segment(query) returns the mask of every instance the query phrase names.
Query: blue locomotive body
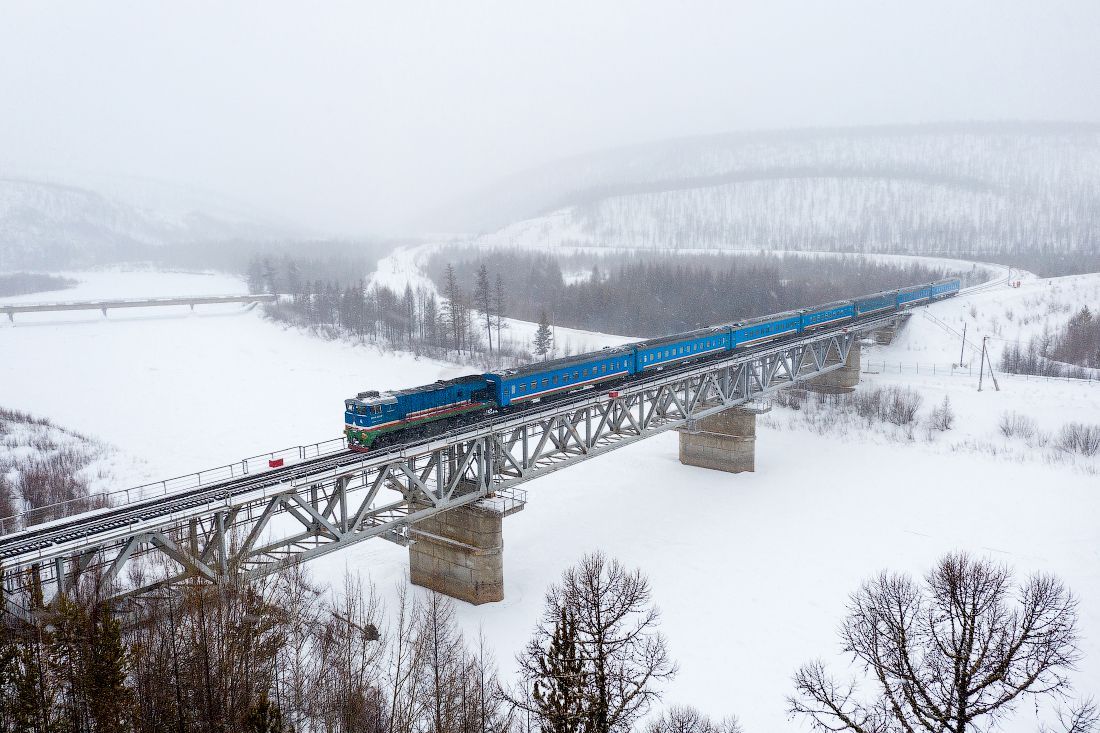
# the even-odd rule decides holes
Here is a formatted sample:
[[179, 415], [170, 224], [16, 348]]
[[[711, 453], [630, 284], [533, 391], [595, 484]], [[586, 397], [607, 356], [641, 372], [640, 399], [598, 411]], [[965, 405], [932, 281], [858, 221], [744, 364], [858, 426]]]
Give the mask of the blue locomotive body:
[[451, 380], [441, 380], [429, 385], [384, 393], [375, 391], [361, 392], [354, 398], [345, 400], [345, 435], [352, 449], [366, 450], [376, 443], [380, 435], [405, 429], [411, 426], [485, 408], [489, 403], [488, 382], [483, 375], [472, 375]]
[[406, 430], [424, 423], [452, 419], [465, 413], [484, 413], [601, 385], [609, 385], [666, 368], [822, 328], [835, 327], [870, 316], [880, 316], [956, 295], [962, 286], [959, 278], [950, 278], [933, 283], [903, 288], [800, 310], [785, 312], [606, 349], [596, 352], [536, 363], [491, 373], [470, 376], [392, 392], [363, 392], [345, 402], [345, 431], [350, 449], [362, 451], [370, 450], [382, 434]]

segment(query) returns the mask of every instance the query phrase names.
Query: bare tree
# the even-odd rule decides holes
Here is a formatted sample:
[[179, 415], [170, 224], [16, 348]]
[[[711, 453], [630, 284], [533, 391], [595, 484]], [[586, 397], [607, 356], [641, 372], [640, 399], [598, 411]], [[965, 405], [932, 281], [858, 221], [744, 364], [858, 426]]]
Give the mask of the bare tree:
[[[638, 570], [629, 571], [617, 561], [597, 552], [586, 556], [575, 566], [565, 571], [560, 582], [548, 589], [543, 616], [530, 643], [518, 660], [525, 677], [553, 683], [547, 676], [545, 657], [556, 646], [561, 649], [561, 619], [569, 618], [571, 627], [569, 648], [577, 649], [584, 666], [580, 730], [596, 733], [626, 733], [660, 696], [659, 684], [674, 677], [678, 669], [669, 656], [665, 639], [657, 630], [660, 618], [659, 610], [652, 604], [648, 579]], [[519, 698], [512, 701], [538, 715], [542, 709]], [[566, 665], [567, 675], [577, 676], [576, 670]], [[555, 721], [543, 720], [544, 725], [553, 728]]]
[[663, 711], [661, 715], [649, 723], [645, 729], [645, 733], [744, 733], [736, 717], [730, 716], [717, 723], [696, 708], [690, 706], [672, 705]]
[[1077, 601], [1053, 575], [1034, 575], [1016, 588], [1007, 567], [959, 553], [943, 557], [920, 585], [908, 576], [882, 572], [853, 595], [841, 633], [845, 649], [861, 665], [876, 693], [868, 700], [859, 699], [854, 683], [844, 684], [829, 676], [820, 660], [803, 666], [794, 677], [797, 695], [789, 700], [791, 713], [807, 717], [817, 730], [872, 733], [929, 731], [959, 733], [986, 729], [1007, 717], [1019, 698], [1064, 694], [1070, 685], [1066, 674], [1077, 659]]

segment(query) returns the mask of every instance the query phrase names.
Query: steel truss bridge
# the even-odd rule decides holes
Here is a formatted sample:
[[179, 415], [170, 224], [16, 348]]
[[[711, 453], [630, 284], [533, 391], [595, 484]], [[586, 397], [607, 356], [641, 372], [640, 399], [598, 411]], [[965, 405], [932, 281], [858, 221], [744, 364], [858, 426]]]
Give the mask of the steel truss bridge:
[[411, 525], [434, 514], [479, 501], [506, 514], [526, 501], [521, 484], [659, 433], [843, 367], [854, 343], [865, 333], [895, 324], [905, 315], [891, 314], [685, 365], [597, 390], [582, 391], [517, 411], [503, 411], [446, 433], [363, 454], [342, 449], [281, 468], [72, 516], [0, 536], [0, 566], [5, 612], [23, 615], [26, 590], [37, 585], [47, 600], [73, 587], [80, 577], [91, 574], [117, 603], [139, 611], [142, 597], [168, 583], [199, 577], [215, 583], [255, 578], [375, 537], [409, 545]]

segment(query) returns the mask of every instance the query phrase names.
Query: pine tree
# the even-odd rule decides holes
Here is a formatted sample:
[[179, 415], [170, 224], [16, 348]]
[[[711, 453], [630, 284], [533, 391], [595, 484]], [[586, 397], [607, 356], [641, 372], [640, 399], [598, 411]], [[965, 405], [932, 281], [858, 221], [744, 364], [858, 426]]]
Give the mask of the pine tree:
[[245, 721], [244, 730], [248, 733], [281, 733], [285, 730], [281, 711], [277, 706], [271, 703], [266, 693], [261, 693], [259, 700], [249, 711]]
[[455, 349], [461, 353], [462, 349], [462, 329], [464, 321], [461, 290], [458, 285], [457, 278], [453, 265], [448, 263], [445, 274], [445, 281], [446, 315]]
[[246, 278], [248, 289], [250, 294], [255, 294], [264, 292], [264, 274], [262, 264], [258, 258], [252, 258], [249, 263]]
[[132, 691], [126, 686], [128, 660], [127, 650], [122, 641], [119, 621], [111, 616], [110, 612], [105, 606], [94, 613], [90, 623], [91, 637], [85, 669], [85, 678], [83, 686], [87, 693], [87, 702], [96, 733], [123, 733], [130, 730], [129, 720], [133, 701]]
[[582, 730], [584, 717], [584, 701], [588, 693], [585, 666], [577, 642], [575, 622], [563, 606], [548, 648], [538, 658], [538, 675], [533, 684], [532, 698], [543, 723], [542, 730], [555, 733], [577, 733]]
[[496, 330], [498, 352], [501, 348], [501, 331], [504, 326], [504, 320], [507, 303], [503, 279], [499, 271], [496, 275], [494, 297], [493, 301], [494, 319], [494, 323]]
[[473, 298], [475, 307], [484, 319], [487, 331], [489, 355], [493, 352], [492, 340], [492, 291], [488, 271], [486, 266], [483, 262], [478, 270]]
[[544, 358], [553, 349], [553, 335], [546, 312], [543, 309], [540, 313], [539, 322], [534, 341], [535, 353]]

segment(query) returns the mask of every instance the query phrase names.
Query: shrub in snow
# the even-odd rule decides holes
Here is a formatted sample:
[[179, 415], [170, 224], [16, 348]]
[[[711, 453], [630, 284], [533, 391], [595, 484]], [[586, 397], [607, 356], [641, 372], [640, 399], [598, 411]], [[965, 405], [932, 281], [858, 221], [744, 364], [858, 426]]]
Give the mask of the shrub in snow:
[[955, 421], [955, 415], [950, 404], [949, 398], [945, 396], [943, 401], [938, 407], [934, 409], [930, 417], [930, 424], [933, 429], [941, 431], [947, 431], [952, 429]]
[[90, 486], [89, 469], [105, 455], [103, 446], [80, 435], [55, 426], [47, 420], [0, 407], [0, 521], [0, 533], [103, 506], [103, 497], [94, 495]]
[[1063, 426], [1058, 437], [1057, 448], [1063, 451], [1088, 456], [1092, 456], [1100, 453], [1100, 425], [1088, 425], [1081, 423], [1070, 423]]
[[1036, 422], [1031, 418], [1013, 411], [1007, 411], [1002, 414], [999, 423], [999, 429], [1002, 435], [1006, 437], [1018, 437], [1030, 443], [1035, 438], [1038, 431]]
[[851, 403], [859, 416], [870, 422], [888, 422], [898, 426], [904, 426], [913, 423], [923, 399], [921, 395], [909, 388], [892, 386], [887, 388], [878, 388], [862, 391], [858, 391], [851, 396]]

